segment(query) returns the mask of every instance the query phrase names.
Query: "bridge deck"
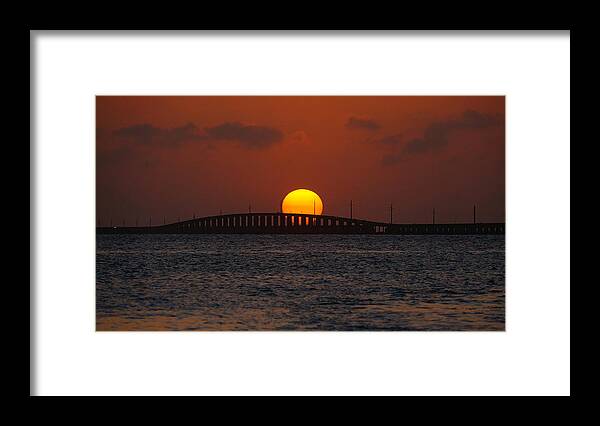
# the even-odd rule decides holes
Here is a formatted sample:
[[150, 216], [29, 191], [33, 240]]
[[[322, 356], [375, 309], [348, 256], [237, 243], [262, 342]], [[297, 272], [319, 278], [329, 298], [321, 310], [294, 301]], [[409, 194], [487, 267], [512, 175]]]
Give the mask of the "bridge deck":
[[157, 226], [124, 227], [120, 226], [95, 228], [98, 234], [255, 234], [398, 234], [402, 235], [417, 234], [439, 234], [443, 235], [458, 234], [505, 234], [505, 223], [463, 223], [441, 224], [392, 224], [333, 216], [298, 214], [268, 213], [247, 213], [245, 214], [234, 214], [205, 217]]

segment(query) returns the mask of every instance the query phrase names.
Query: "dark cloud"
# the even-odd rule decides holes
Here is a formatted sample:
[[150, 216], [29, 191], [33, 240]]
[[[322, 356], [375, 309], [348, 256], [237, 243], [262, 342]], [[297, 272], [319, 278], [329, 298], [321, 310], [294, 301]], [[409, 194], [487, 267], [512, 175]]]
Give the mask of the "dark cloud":
[[402, 134], [397, 134], [393, 135], [387, 136], [386, 137], [379, 139], [374, 140], [373, 142], [380, 144], [387, 145], [395, 145], [399, 144], [404, 140]]
[[498, 115], [490, 115], [484, 114], [471, 110], [466, 110], [460, 118], [451, 120], [435, 122], [425, 129], [423, 137], [410, 140], [404, 147], [403, 152], [409, 154], [420, 153], [437, 149], [448, 145], [448, 137], [451, 132], [455, 130], [470, 129], [482, 129], [502, 125], [504, 124], [504, 118]]
[[205, 136], [199, 134], [196, 126], [192, 122], [180, 127], [164, 129], [156, 127], [150, 124], [143, 124], [135, 125], [118, 129], [113, 132], [115, 136], [127, 139], [139, 144], [157, 146], [174, 147], [186, 142], [195, 141], [205, 139]]
[[[459, 118], [442, 121], [438, 121], [431, 124], [425, 129], [422, 137], [411, 139], [404, 145], [401, 152], [388, 155], [383, 158], [383, 164], [394, 164], [401, 160], [404, 156], [429, 152], [442, 148], [448, 145], [450, 132], [457, 130], [472, 130], [485, 129], [504, 125], [504, 116], [499, 114], [495, 115], [483, 114], [479, 112], [471, 110], [466, 110]], [[381, 142], [395, 136], [391, 136], [378, 141]]]
[[386, 166], [389, 165], [393, 165], [401, 161], [402, 157], [402, 153], [393, 153], [391, 154], [387, 154], [383, 156], [382, 160], [382, 164]]
[[235, 141], [248, 148], [264, 148], [282, 141], [284, 137], [283, 133], [278, 129], [264, 126], [246, 125], [236, 122], [227, 122], [216, 126], [205, 128], [206, 133], [210, 139], [219, 140], [226, 140]]
[[350, 129], [363, 129], [373, 131], [377, 130], [381, 127], [377, 122], [371, 119], [354, 117], [350, 117], [346, 123], [346, 127]]
[[264, 148], [283, 140], [284, 136], [280, 130], [265, 126], [246, 125], [235, 122], [227, 122], [213, 127], [207, 127], [202, 132], [192, 122], [180, 127], [162, 129], [149, 124], [140, 124], [118, 129], [112, 133], [116, 136], [142, 145], [151, 146], [176, 147], [184, 143], [199, 141], [234, 141], [247, 148]]

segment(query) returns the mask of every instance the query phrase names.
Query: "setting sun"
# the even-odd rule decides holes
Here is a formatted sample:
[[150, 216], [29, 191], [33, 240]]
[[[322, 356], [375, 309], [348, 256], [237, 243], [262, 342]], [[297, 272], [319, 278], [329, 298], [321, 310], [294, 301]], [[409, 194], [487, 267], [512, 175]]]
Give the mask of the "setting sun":
[[321, 215], [323, 210], [323, 203], [320, 197], [315, 192], [305, 189], [298, 189], [288, 193], [282, 202], [282, 212], [290, 214], [292, 213], [303, 214], [314, 214]]

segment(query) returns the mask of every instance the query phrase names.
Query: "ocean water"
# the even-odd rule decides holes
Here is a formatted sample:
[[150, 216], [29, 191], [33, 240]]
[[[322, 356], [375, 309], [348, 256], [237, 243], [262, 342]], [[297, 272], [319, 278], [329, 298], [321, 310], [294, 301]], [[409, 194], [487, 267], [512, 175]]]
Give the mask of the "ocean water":
[[197, 235], [97, 235], [96, 282], [96, 304], [97, 330], [370, 330], [442, 330], [446, 331], [473, 330], [505, 330], [505, 237], [496, 235], [459, 236], [345, 235]]

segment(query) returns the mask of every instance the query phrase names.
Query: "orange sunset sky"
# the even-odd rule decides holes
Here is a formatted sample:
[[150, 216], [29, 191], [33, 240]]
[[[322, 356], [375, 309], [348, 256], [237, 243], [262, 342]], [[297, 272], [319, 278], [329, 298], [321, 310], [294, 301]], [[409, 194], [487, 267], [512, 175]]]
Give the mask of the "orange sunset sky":
[[431, 211], [435, 206], [437, 222], [472, 222], [472, 205], [477, 204], [478, 221], [499, 222], [505, 221], [505, 98], [501, 96], [382, 97], [378, 96], [314, 97], [277, 96], [176, 97], [97, 96], [96, 100], [97, 138], [96, 177], [97, 220], [99, 224], [134, 225], [137, 217], [140, 225], [147, 225], [150, 215], [155, 225], [187, 218], [227, 213], [247, 212], [251, 202], [253, 212], [277, 212], [284, 196], [293, 189], [308, 188], [319, 194], [324, 204], [323, 214], [349, 216], [349, 202], [353, 199], [354, 217], [388, 222], [390, 202], [394, 207], [394, 223], [431, 222]]

